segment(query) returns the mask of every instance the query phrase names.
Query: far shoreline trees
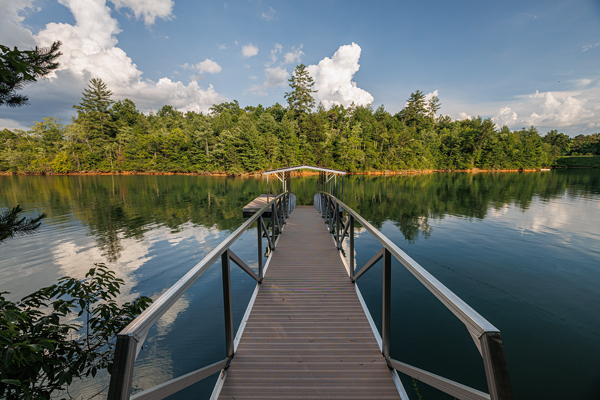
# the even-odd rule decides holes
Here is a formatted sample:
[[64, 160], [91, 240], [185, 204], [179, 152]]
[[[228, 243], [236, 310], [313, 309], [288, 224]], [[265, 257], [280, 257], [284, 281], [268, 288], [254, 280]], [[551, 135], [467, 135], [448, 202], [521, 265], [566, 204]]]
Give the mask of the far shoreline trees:
[[419, 90], [411, 94], [404, 109], [392, 116], [382, 105], [375, 110], [368, 106], [334, 106], [327, 110], [320, 104], [314, 110], [313, 81], [304, 65], [299, 65], [290, 79], [291, 91], [286, 93], [288, 108], [277, 103], [269, 108], [261, 105], [242, 108], [237, 101], [213, 105], [208, 113], [182, 112], [169, 105], [147, 115], [140, 112], [132, 100], [126, 99], [114, 102], [111, 98], [112, 92], [101, 79], [92, 79], [83, 93], [81, 102], [74, 106], [79, 112], [70, 125], [62, 125], [57, 118], [47, 118], [35, 124], [30, 131], [0, 130], [0, 171], [24, 174], [47, 174], [77, 172], [153, 172], [238, 174], [301, 164], [312, 164], [354, 172], [420, 170], [460, 170], [471, 169], [504, 170], [535, 169], [553, 165], [558, 157], [573, 154], [600, 154], [600, 134], [580, 135], [573, 138], [553, 130], [542, 137], [535, 127], [512, 130], [505, 126], [498, 130], [490, 119], [475, 118], [460, 121], [437, 115], [441, 105], [437, 96], [429, 99]]

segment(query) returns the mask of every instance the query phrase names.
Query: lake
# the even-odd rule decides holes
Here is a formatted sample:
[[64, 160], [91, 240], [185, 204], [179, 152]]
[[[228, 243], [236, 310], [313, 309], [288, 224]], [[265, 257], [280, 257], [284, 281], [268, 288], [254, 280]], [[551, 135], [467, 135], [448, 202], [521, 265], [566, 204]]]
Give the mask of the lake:
[[[583, 169], [525, 173], [440, 173], [387, 176], [351, 176], [345, 179], [345, 201], [450, 289], [501, 330], [515, 398], [559, 398], [598, 399], [600, 391], [600, 171]], [[192, 176], [0, 176], [0, 209], [21, 205], [29, 215], [44, 211], [48, 215], [37, 234], [9, 240], [0, 246], [0, 291], [12, 292], [7, 298], [16, 300], [67, 275], [80, 278], [97, 262], [106, 262], [126, 283], [119, 300], [128, 301], [140, 295], [158, 297], [242, 223], [242, 206], [267, 189], [265, 179]], [[392, 264], [392, 357], [481, 390], [487, 391], [482, 360], [465, 327], [398, 262]], [[136, 364], [134, 387], [138, 391], [222, 359], [225, 353], [220, 264], [213, 265], [151, 330]], [[380, 264], [360, 278], [359, 286], [375, 321], [381, 323], [381, 269]], [[254, 281], [238, 268], [232, 268], [234, 319], [238, 325], [254, 288]], [[356, 266], [361, 267], [381, 247], [369, 234], [356, 228]], [[256, 269], [256, 233], [253, 228], [232, 246], [232, 250]], [[291, 190], [298, 195], [298, 204], [310, 204], [317, 187], [317, 176], [293, 178]], [[212, 377], [172, 397], [185, 400], [193, 392], [207, 399], [215, 382]], [[89, 397], [105, 387], [108, 378], [103, 374], [91, 382], [75, 386], [75, 392]], [[437, 391], [418, 384], [424, 400], [449, 398]], [[414, 397], [411, 379], [403, 379], [408, 392]]]

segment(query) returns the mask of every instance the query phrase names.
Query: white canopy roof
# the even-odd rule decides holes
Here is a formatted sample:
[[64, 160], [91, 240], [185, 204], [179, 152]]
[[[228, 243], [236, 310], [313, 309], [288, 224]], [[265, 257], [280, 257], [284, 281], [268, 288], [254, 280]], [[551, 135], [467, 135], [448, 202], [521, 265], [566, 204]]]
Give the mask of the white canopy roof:
[[315, 170], [325, 172], [342, 175], [344, 175], [347, 173], [344, 171], [314, 166], [306, 165], [298, 165], [300, 166], [295, 166], [283, 168], [272, 170], [264, 171], [263, 174], [267, 175], [274, 174], [296, 170], [305, 169]]

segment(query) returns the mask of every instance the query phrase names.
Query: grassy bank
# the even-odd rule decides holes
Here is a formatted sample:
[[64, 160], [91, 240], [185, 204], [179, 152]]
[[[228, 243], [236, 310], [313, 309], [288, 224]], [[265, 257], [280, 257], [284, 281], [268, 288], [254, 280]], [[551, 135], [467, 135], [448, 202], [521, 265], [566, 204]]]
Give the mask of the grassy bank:
[[577, 168], [600, 168], [600, 155], [595, 155], [591, 156], [571, 156], [561, 157], [556, 160], [556, 167]]

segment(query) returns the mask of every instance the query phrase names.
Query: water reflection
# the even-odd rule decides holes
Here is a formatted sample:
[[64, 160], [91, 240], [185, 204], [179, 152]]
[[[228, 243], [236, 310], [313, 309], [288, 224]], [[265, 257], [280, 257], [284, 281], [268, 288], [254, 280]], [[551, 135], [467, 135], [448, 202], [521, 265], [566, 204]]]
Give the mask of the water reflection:
[[104, 256], [111, 264], [119, 259], [124, 248], [122, 240], [129, 238], [139, 240], [156, 225], [166, 226], [173, 232], [178, 232], [187, 222], [195, 226], [215, 227], [223, 231], [239, 226], [242, 219], [239, 209], [262, 191], [263, 181], [251, 179], [232, 179], [208, 177], [158, 176], [85, 176], [29, 177], [0, 177], [0, 207], [12, 204], [43, 205], [43, 211], [49, 215], [47, 221], [53, 221], [56, 217], [72, 214], [71, 218], [83, 222]]
[[[352, 176], [345, 178], [345, 201], [437, 277], [501, 329], [507, 340], [507, 354], [517, 397], [536, 397], [530, 371], [537, 369], [557, 383], [566, 379], [553, 372], [557, 365], [569, 365], [572, 380], [583, 382], [577, 391], [556, 384], [546, 392], [585, 398], [595, 374], [600, 375], [591, 358], [600, 330], [600, 321], [590, 304], [598, 304], [600, 244], [600, 171], [581, 170], [540, 173], [439, 173], [405, 176]], [[266, 180], [254, 179], [178, 176], [121, 176], [9, 177], [0, 177], [0, 208], [20, 204], [28, 211], [48, 213], [40, 232], [34, 236], [17, 238], [0, 247], [0, 290], [12, 291], [11, 299], [17, 299], [66, 275], [82, 277], [94, 262], [106, 262], [127, 282], [120, 301], [127, 301], [140, 294], [158, 297], [242, 222], [241, 207], [266, 189]], [[151, 331], [138, 362], [134, 384], [137, 391], [221, 359], [224, 352], [219, 268], [210, 270]], [[419, 284], [409, 285], [411, 277], [394, 270], [394, 284], [403, 289], [395, 292], [394, 307], [403, 317], [395, 320], [397, 341], [416, 343], [454, 321], [436, 302]], [[476, 386], [482, 382], [480, 359], [469, 338], [458, 325], [459, 333], [449, 336], [451, 349], [439, 347], [450, 361], [442, 365], [438, 356], [417, 347], [402, 349], [398, 358], [441, 374]], [[380, 278], [375, 267], [361, 279], [361, 288], [377, 322], [380, 308]], [[240, 319], [254, 284], [242, 271], [233, 277], [235, 312]], [[317, 177], [295, 178], [291, 184], [300, 204], [310, 204], [317, 186]], [[255, 233], [250, 232], [235, 244], [234, 252], [255, 266]], [[357, 235], [357, 265], [363, 265], [378, 248], [366, 233]], [[461, 339], [472, 354], [474, 369], [456, 369], [454, 361], [463, 357]], [[556, 343], [570, 343], [555, 361], [543, 352]], [[103, 377], [81, 389], [88, 394], [102, 387]], [[555, 333], [542, 339], [532, 334], [532, 330]], [[544, 344], [542, 349], [528, 345], [532, 340]], [[435, 315], [431, 322], [423, 319], [423, 315]], [[189, 341], [202, 342], [202, 346], [190, 346]], [[406, 322], [419, 322], [404, 330]], [[192, 340], [185, 332], [195, 332]]]
[[[543, 173], [437, 173], [402, 176], [373, 177], [357, 176], [346, 177], [344, 201], [379, 229], [385, 221], [391, 221], [400, 230], [407, 241], [413, 242], [420, 237], [427, 238], [431, 235], [430, 219], [441, 220], [449, 216], [456, 216], [468, 219], [483, 219], [506, 212], [510, 204], [523, 211], [528, 210], [536, 198], [556, 205], [556, 200], [564, 196], [569, 199], [578, 198], [588, 198], [592, 199], [600, 193], [600, 174], [595, 170], [564, 171], [557, 170]], [[571, 218], [566, 215], [556, 215], [560, 218]]]
[[[111, 263], [117, 261], [124, 250], [123, 239], [141, 240], [155, 225], [167, 227], [174, 233], [185, 229], [186, 224], [228, 230], [238, 227], [242, 220], [239, 209], [267, 188], [264, 180], [256, 179], [174, 176], [84, 176], [32, 177], [20, 176], [16, 177], [0, 177], [0, 206], [25, 203], [36, 206], [48, 214], [47, 224], [77, 220], [84, 224], [105, 259]], [[600, 192], [599, 174], [583, 171], [554, 171], [543, 173], [437, 173], [387, 177], [350, 176], [345, 179], [345, 202], [378, 227], [386, 221], [392, 221], [410, 242], [431, 235], [430, 219], [441, 219], [448, 215], [484, 219], [489, 215], [500, 212], [509, 205], [514, 205], [523, 210], [528, 210], [535, 197], [548, 201], [564, 196], [573, 197], [592, 197]], [[298, 204], [310, 204], [317, 185], [317, 177], [295, 178], [292, 188], [298, 195]], [[569, 218], [558, 210], [555, 219]]]

